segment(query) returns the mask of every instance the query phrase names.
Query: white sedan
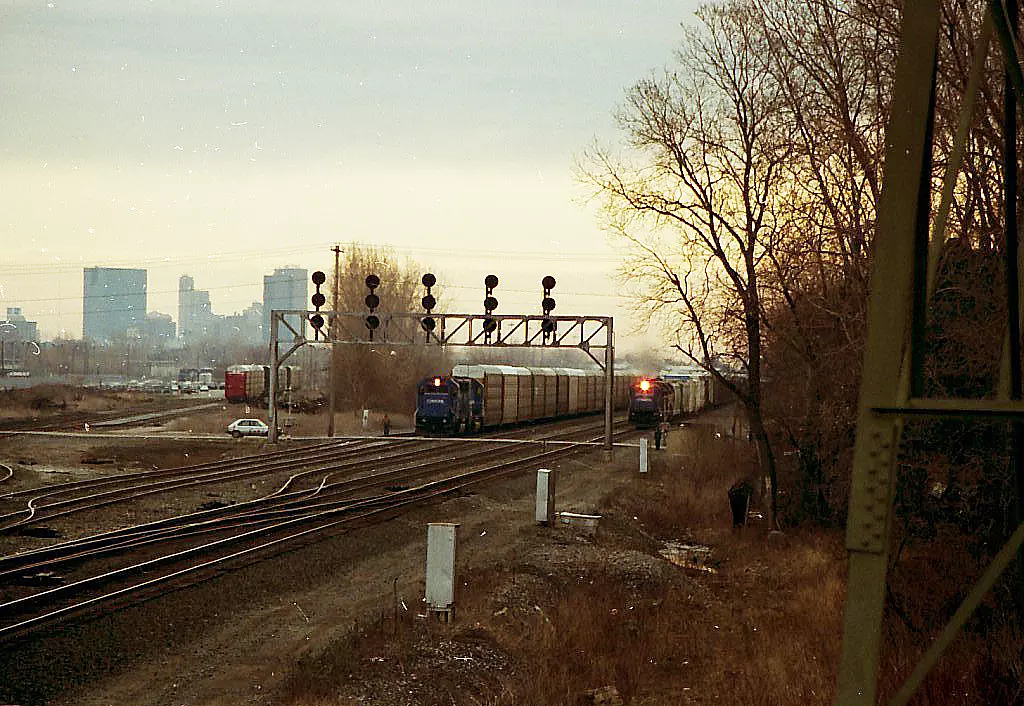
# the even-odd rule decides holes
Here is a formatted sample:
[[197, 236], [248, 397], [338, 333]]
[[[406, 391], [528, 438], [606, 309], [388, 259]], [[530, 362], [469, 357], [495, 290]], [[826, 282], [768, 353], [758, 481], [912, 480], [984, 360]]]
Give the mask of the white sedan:
[[252, 419], [248, 418], [235, 420], [227, 426], [227, 431], [232, 437], [237, 438], [244, 436], [268, 436], [269, 432], [269, 426], [260, 419]]

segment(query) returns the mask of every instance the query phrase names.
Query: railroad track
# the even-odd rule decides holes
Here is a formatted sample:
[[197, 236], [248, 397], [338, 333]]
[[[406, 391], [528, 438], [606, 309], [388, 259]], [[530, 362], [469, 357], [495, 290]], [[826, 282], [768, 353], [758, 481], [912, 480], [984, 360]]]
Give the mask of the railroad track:
[[[271, 493], [233, 505], [179, 515], [90, 535], [0, 559], [0, 642], [40, 630], [62, 620], [136, 603], [161, 592], [202, 581], [218, 573], [367, 524], [381, 521], [411, 508], [579, 451], [582, 443], [600, 440], [601, 423], [590, 423], [560, 432], [545, 432], [534, 445], [510, 444], [505, 440], [475, 440], [454, 459], [450, 448], [425, 441], [382, 441], [389, 450], [354, 444], [325, 444], [281, 453], [322, 456], [312, 467], [300, 471]], [[235, 473], [244, 480], [257, 470], [245, 466], [211, 469], [205, 464], [195, 472], [202, 476], [219, 473]], [[182, 479], [161, 477], [145, 481], [143, 493], [150, 490], [148, 483], [178, 483]], [[97, 502], [124, 502], [132, 495], [118, 488], [117, 499], [107, 497]], [[255, 460], [269, 465], [282, 463], [278, 453]], [[103, 492], [81, 495], [85, 507]], [[623, 428], [617, 437], [634, 433]], [[62, 499], [44, 506], [53, 509]]]
[[213, 401], [200, 404], [190, 404], [169, 409], [164, 405], [141, 405], [138, 410], [115, 410], [103, 412], [73, 412], [63, 413], [44, 419], [22, 420], [11, 420], [0, 422], [0, 436], [5, 432], [30, 431], [59, 431], [71, 429], [81, 429], [87, 424], [93, 427], [103, 428], [116, 427], [131, 427], [191, 414], [197, 411], [218, 406], [223, 402]]

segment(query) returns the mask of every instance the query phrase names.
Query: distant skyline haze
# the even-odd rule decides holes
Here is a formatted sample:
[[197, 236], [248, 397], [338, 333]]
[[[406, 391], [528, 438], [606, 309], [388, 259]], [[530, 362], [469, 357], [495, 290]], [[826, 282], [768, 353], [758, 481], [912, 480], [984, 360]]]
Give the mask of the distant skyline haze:
[[615, 143], [614, 110], [634, 82], [668, 63], [697, 4], [659, 2], [389, 3], [384, 7], [305, 0], [293, 2], [137, 2], [105, 0], [81, 3], [0, 1], [0, 92], [5, 98], [0, 117], [0, 200], [5, 256], [0, 267], [0, 307], [20, 307], [45, 338], [82, 336], [82, 269], [97, 266], [143, 267], [149, 274], [148, 309], [177, 317], [177, 278], [190, 274], [219, 315], [239, 312], [261, 298], [262, 277], [283, 266], [330, 270], [333, 243], [361, 242], [386, 247], [436, 273], [452, 310], [480, 311], [484, 274], [499, 274], [501, 313], [539, 313], [541, 277], [555, 275], [560, 313], [625, 315], [612, 278], [619, 259], [571, 174], [573, 158], [595, 139]]

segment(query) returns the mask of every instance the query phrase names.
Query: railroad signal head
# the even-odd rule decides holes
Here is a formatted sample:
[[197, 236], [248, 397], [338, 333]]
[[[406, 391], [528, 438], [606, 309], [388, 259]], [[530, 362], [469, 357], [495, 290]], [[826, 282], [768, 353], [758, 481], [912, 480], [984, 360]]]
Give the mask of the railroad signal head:
[[493, 318], [488, 317], [484, 319], [483, 324], [483, 330], [488, 334], [489, 334], [495, 331], [497, 327], [497, 321]]
[[541, 329], [545, 334], [549, 334], [553, 333], [556, 327], [556, 323], [553, 319], [549, 318], [544, 318], [541, 323]]
[[380, 278], [375, 274], [370, 274], [365, 279], [365, 283], [369, 290], [369, 294], [365, 297], [364, 301], [369, 311], [369, 315], [366, 316], [364, 320], [366, 328], [370, 330], [370, 340], [373, 340], [373, 333], [380, 325], [380, 318], [374, 312], [376, 308], [380, 305], [380, 298], [374, 291], [380, 284]]
[[497, 287], [499, 281], [497, 275], [490, 274], [485, 277], [484, 283], [486, 290], [484, 302], [483, 302], [485, 311], [488, 315], [492, 313], [492, 311], [498, 307], [498, 301], [492, 294], [494, 288]]
[[[316, 290], [311, 299], [312, 304], [317, 311], [325, 304], [326, 300], [325, 296], [321, 293], [320, 288], [321, 286], [326, 280], [324, 273], [320, 271], [315, 271], [312, 276], [312, 280], [315, 285]], [[317, 334], [319, 334], [319, 326], [313, 325], [317, 330]], [[310, 319], [312, 324], [313, 319]]]
[[543, 278], [541, 283], [543, 288], [542, 309], [545, 316], [555, 309], [556, 303], [554, 299], [551, 295], [551, 290], [555, 287], [556, 281], [554, 277], [548, 275]]
[[427, 339], [429, 342], [429, 334], [436, 328], [436, 321], [431, 315], [432, 310], [437, 304], [436, 298], [432, 294], [430, 290], [436, 283], [436, 277], [431, 273], [427, 273], [422, 276], [421, 281], [426, 288], [426, 294], [421, 298], [421, 303], [427, 314], [427, 316], [421, 319], [421, 327], [427, 334]]
[[[374, 274], [370, 274], [365, 279], [365, 284], [370, 290], [369, 294], [365, 297], [364, 301], [371, 314], [380, 304], [380, 300], [379, 296], [375, 294], [374, 290], [380, 285], [380, 280], [378, 276]], [[376, 328], [376, 325], [369, 327]], [[367, 319], [368, 323], [369, 326], [369, 319]]]
[[310, 323], [317, 332], [324, 326], [324, 318], [319, 314], [314, 314], [310, 319]]

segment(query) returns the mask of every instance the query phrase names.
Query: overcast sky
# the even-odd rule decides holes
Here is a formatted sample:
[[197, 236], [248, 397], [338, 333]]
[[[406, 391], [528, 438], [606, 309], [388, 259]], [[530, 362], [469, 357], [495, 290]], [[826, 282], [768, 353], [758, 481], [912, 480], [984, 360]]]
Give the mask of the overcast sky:
[[499, 313], [539, 313], [540, 278], [554, 274], [559, 314], [624, 314], [611, 279], [617, 259], [571, 173], [573, 158], [594, 140], [617, 142], [612, 114], [630, 84], [671, 62], [684, 23], [691, 23], [696, 2], [633, 1], [387, 2], [384, 8], [341, 0], [221, 2], [114, 0], [63, 2], [0, 0], [0, 226], [5, 250], [0, 265], [0, 307], [21, 306], [28, 319], [39, 321], [44, 337], [81, 335], [83, 266], [145, 267], [149, 272], [149, 308], [177, 317], [177, 277], [190, 273], [199, 289], [209, 289], [216, 314], [235, 313], [262, 297], [262, 276], [279, 266], [330, 270], [330, 244], [356, 241], [390, 246], [436, 273], [458, 311], [479, 311], [485, 274], [499, 274]]

